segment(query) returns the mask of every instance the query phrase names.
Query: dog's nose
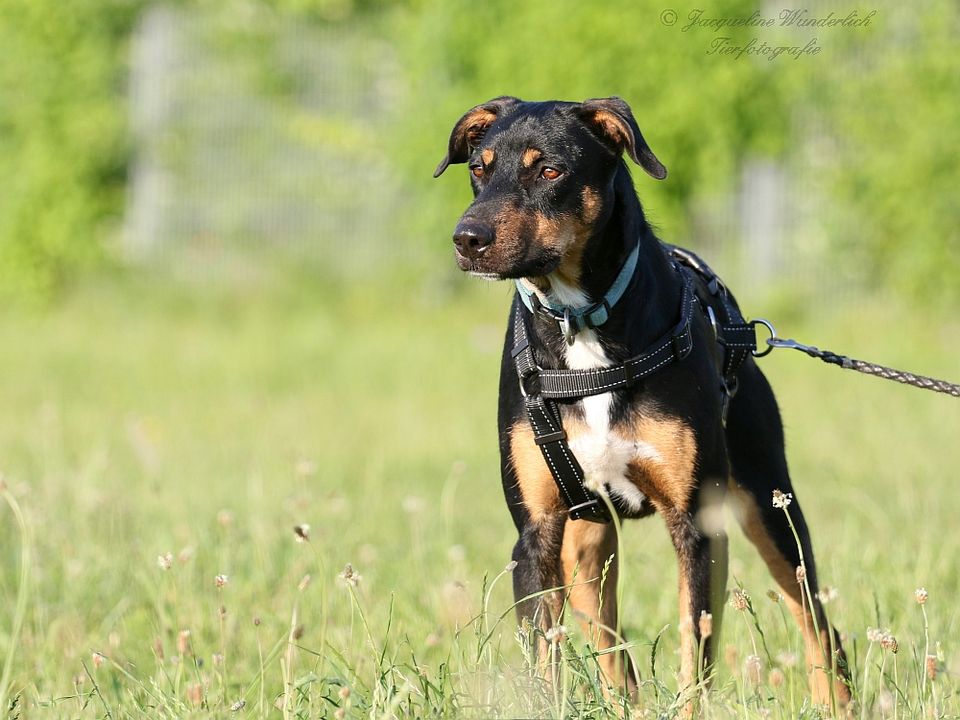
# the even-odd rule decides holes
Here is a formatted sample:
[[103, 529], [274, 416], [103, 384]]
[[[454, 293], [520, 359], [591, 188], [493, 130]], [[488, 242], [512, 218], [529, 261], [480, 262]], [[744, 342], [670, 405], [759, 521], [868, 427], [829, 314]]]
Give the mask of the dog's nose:
[[464, 257], [471, 259], [475, 259], [484, 253], [493, 241], [493, 229], [489, 225], [476, 221], [463, 221], [456, 228], [453, 236], [453, 240], [459, 254]]

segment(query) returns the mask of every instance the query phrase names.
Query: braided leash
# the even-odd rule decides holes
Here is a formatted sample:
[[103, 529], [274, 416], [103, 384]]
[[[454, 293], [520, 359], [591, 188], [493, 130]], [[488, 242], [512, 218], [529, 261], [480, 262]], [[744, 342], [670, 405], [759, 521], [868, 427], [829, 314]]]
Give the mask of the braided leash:
[[803, 344], [791, 339], [778, 338], [770, 324], [765, 321], [756, 321], [766, 326], [771, 332], [771, 336], [766, 341], [769, 348], [758, 356], [766, 354], [773, 348], [785, 348], [798, 350], [810, 356], [845, 369], [851, 369], [866, 374], [902, 383], [911, 386], [960, 397], [960, 385], [937, 379], [891, 368], [876, 364], [854, 359], [812, 346]]

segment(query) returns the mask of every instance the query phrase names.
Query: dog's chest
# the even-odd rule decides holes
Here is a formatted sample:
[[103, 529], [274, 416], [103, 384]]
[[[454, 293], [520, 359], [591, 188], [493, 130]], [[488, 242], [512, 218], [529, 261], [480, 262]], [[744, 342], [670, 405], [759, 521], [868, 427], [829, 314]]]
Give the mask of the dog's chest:
[[[584, 424], [571, 423], [567, 433], [571, 436], [570, 446], [583, 470], [587, 487], [594, 490], [605, 488], [610, 495], [619, 499], [632, 511], [641, 511], [646, 496], [627, 477], [628, 465], [639, 460], [660, 461], [660, 454], [654, 446], [642, 440], [626, 436], [611, 427], [612, 394], [608, 393], [584, 398], [581, 402]], [[583, 330], [577, 335], [573, 344], [565, 347], [566, 363], [572, 369], [586, 369], [609, 366], [613, 364], [592, 330]]]

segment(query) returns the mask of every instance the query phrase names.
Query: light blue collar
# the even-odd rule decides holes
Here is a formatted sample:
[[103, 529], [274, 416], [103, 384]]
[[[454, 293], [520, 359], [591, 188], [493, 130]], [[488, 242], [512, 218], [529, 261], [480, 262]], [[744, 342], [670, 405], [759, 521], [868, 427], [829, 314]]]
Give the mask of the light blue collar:
[[588, 306], [578, 308], [562, 305], [555, 305], [542, 299], [533, 291], [528, 289], [519, 278], [515, 283], [521, 300], [531, 313], [538, 311], [549, 315], [560, 324], [560, 328], [568, 344], [572, 344], [577, 333], [584, 328], [596, 328], [608, 321], [611, 310], [622, 297], [632, 278], [637, 265], [639, 254], [639, 243], [637, 243], [627, 258], [619, 273], [601, 301]]

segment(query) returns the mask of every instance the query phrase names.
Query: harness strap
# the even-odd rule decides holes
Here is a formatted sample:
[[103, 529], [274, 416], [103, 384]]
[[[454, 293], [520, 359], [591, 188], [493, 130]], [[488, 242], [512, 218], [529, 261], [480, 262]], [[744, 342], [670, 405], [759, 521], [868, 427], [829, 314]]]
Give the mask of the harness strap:
[[693, 348], [693, 339], [691, 322], [695, 300], [692, 277], [683, 272], [684, 285], [682, 295], [679, 321], [670, 331], [641, 353], [616, 366], [584, 370], [538, 370], [539, 392], [546, 399], [570, 399], [587, 397], [626, 388], [673, 362], [685, 358]]
[[525, 319], [518, 304], [514, 322], [514, 347], [512, 353], [528, 418], [537, 444], [557, 485], [561, 497], [568, 509], [568, 516], [574, 520], [581, 519], [604, 524], [610, 520], [608, 509], [604, 502], [585, 487], [583, 471], [567, 442], [558, 408], [529, 385], [536, 380], [539, 371], [529, 345]]
[[514, 345], [512, 354], [526, 411], [534, 436], [555, 481], [570, 518], [605, 523], [610, 520], [608, 507], [595, 493], [585, 487], [583, 471], [567, 442], [556, 400], [581, 398], [627, 387], [671, 363], [687, 356], [693, 348], [691, 322], [695, 298], [691, 275], [682, 273], [684, 283], [679, 320], [671, 330], [642, 353], [617, 366], [587, 370], [544, 370], [538, 367], [529, 344], [526, 315], [518, 303], [514, 319]]
[[[720, 278], [699, 256], [689, 250], [668, 244], [663, 244], [668, 256], [681, 263], [687, 273], [698, 278], [700, 290], [699, 298], [712, 324], [717, 342], [722, 349], [720, 387], [722, 395], [721, 418], [725, 426], [731, 398], [735, 397], [738, 387], [737, 373], [744, 361], [757, 351], [756, 322], [747, 322]], [[717, 318], [714, 309], [714, 305], [722, 317]]]
[[[679, 320], [671, 330], [638, 355], [616, 366], [584, 370], [562, 370], [540, 369], [530, 348], [525, 307], [533, 314], [536, 307], [523, 287], [517, 284], [522, 305], [516, 304], [513, 333], [514, 346], [512, 354], [527, 415], [537, 444], [555, 481], [570, 518], [605, 523], [611, 519], [605, 503], [584, 485], [584, 472], [569, 446], [556, 400], [578, 399], [626, 388], [672, 363], [684, 359], [693, 349], [692, 319], [694, 306], [699, 303], [712, 321], [718, 344], [724, 349], [720, 382], [723, 395], [723, 422], [737, 386], [736, 374], [745, 358], [756, 349], [755, 325], [746, 322], [716, 274], [692, 252], [669, 246], [664, 246], [683, 280]], [[611, 305], [618, 300], [629, 279], [623, 280], [623, 270], [614, 285], [620, 286]], [[696, 290], [698, 279], [709, 297], [701, 299]], [[568, 324], [560, 326], [566, 335], [570, 329], [569, 308], [565, 314]], [[722, 317], [718, 323], [713, 307], [717, 300]], [[602, 305], [608, 308], [609, 293]]]

